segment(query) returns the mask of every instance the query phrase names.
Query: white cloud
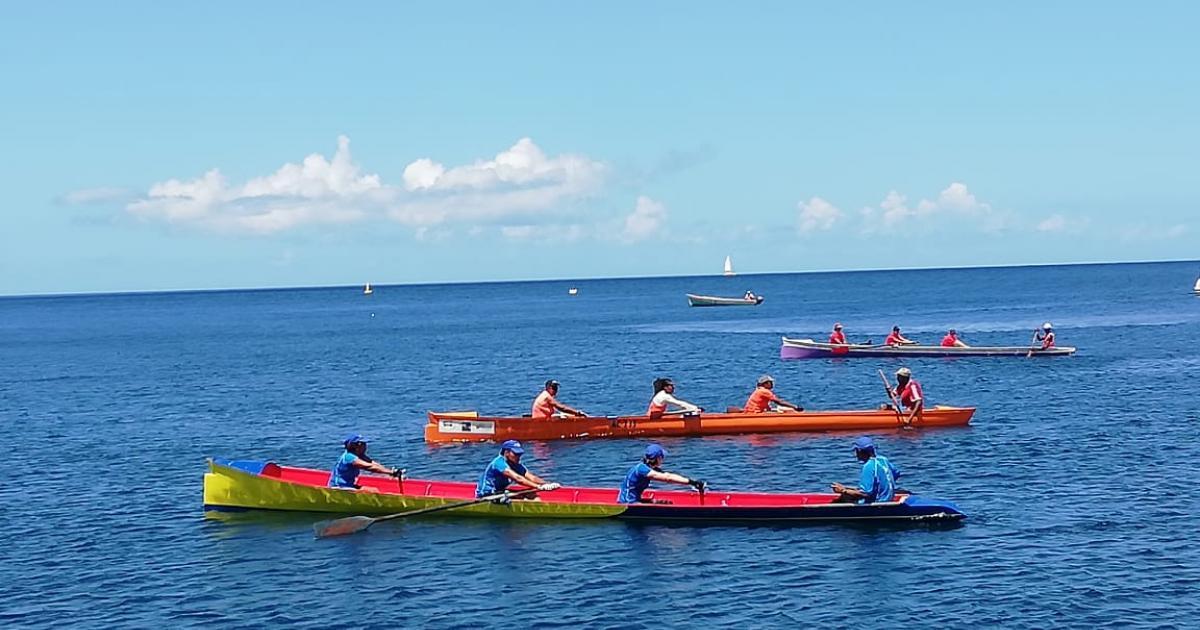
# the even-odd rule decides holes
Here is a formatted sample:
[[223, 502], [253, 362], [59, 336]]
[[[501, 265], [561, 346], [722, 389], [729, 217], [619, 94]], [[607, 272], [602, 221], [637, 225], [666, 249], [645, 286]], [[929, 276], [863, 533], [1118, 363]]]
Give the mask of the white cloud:
[[1045, 219], [1037, 224], [1036, 230], [1042, 232], [1062, 232], [1066, 227], [1067, 223], [1065, 218], [1059, 214], [1055, 214]]
[[173, 179], [154, 184], [145, 195], [125, 207], [129, 213], [147, 219], [212, 230], [268, 234], [308, 225], [348, 223], [381, 216], [416, 228], [456, 223], [485, 223], [529, 218], [565, 210], [560, 205], [598, 191], [607, 169], [604, 164], [581, 156], [566, 154], [550, 158], [527, 137], [492, 159], [450, 169], [426, 157], [415, 161], [404, 168], [402, 186], [386, 185], [377, 174], [364, 174], [351, 157], [349, 139], [342, 135], [332, 159], [313, 153], [298, 164], [287, 163], [270, 175], [254, 178], [239, 186], [231, 185], [216, 168], [193, 180]]
[[798, 203], [798, 229], [802, 234], [814, 231], [831, 229], [836, 222], [842, 218], [843, 212], [835, 206], [822, 198], [814, 196], [807, 202], [802, 201]]
[[536, 240], [550, 242], [574, 242], [582, 239], [585, 234], [583, 226], [579, 225], [540, 225], [525, 224], [521, 225], [509, 225], [500, 227], [500, 234], [507, 239], [522, 241], [527, 240]]
[[96, 187], [72, 191], [60, 197], [58, 201], [70, 205], [77, 205], [100, 204], [126, 201], [135, 196], [133, 192], [124, 188], [110, 187]]
[[626, 217], [622, 234], [626, 241], [633, 242], [648, 239], [658, 235], [664, 227], [667, 220], [667, 211], [664, 205], [644, 196], [638, 196], [634, 212]]
[[991, 205], [980, 201], [962, 182], [953, 182], [939, 193], [936, 199], [921, 199], [914, 205], [909, 204], [907, 196], [894, 190], [888, 192], [884, 199], [876, 206], [865, 207], [860, 211], [864, 233], [874, 233], [881, 227], [900, 227], [911, 226], [932, 218], [956, 217], [973, 221], [985, 231], [994, 231], [1003, 228], [1007, 219], [1004, 213], [996, 212]]

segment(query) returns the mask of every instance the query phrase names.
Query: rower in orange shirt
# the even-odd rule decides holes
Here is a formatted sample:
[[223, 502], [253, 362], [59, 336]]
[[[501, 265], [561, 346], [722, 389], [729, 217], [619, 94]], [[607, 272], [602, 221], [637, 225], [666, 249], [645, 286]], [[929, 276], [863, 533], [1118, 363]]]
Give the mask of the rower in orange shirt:
[[887, 337], [885, 340], [885, 345], [891, 346], [910, 345], [915, 345], [917, 342], [906, 338], [901, 334], [899, 326], [894, 326], [891, 333]]
[[955, 329], [950, 329], [945, 337], [941, 340], [941, 347], [969, 347], [968, 345], [959, 339]]
[[842, 325], [840, 322], [834, 324], [832, 333], [829, 338], [829, 344], [842, 345], [847, 344]]
[[559, 389], [559, 383], [552, 379], [546, 382], [544, 389], [536, 398], [533, 404], [531, 416], [534, 419], [547, 419], [555, 416], [556, 412], [582, 417], [587, 417], [586, 413], [558, 402], [555, 397]]
[[1042, 327], [1043, 331], [1035, 335], [1035, 339], [1042, 342], [1041, 350], [1052, 349], [1055, 345], [1055, 334], [1051, 323], [1047, 322]]
[[776, 406], [775, 410], [779, 412], [783, 408], [798, 411], [803, 411], [802, 407], [777, 397], [773, 391], [774, 379], [769, 375], [762, 375], [757, 382], [758, 386], [750, 396], [743, 407], [743, 413], [763, 413], [771, 410], [772, 403]]

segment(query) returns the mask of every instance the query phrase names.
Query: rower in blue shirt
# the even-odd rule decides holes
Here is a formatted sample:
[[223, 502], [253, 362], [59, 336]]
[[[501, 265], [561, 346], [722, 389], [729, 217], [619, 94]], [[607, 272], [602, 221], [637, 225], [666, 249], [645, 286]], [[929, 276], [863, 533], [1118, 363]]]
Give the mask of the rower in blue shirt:
[[551, 491], [560, 488], [560, 484], [547, 482], [538, 476], [530, 472], [519, 462], [524, 451], [519, 441], [507, 440], [501, 444], [501, 451], [489, 464], [482, 473], [477, 486], [475, 496], [479, 498], [491, 495], [505, 493], [510, 484], [514, 482], [532, 489], [543, 491]]
[[836, 482], [831, 484], [832, 490], [840, 495], [835, 502], [853, 502], [864, 504], [879, 502], [886, 502], [894, 500], [896, 487], [895, 480], [901, 474], [898, 468], [883, 456], [876, 453], [876, 448], [870, 437], [859, 437], [854, 444], [854, 452], [858, 460], [863, 463], [859, 484], [855, 487], [848, 487]]
[[369, 439], [359, 434], [351, 434], [343, 440], [344, 451], [337, 461], [333, 469], [328, 483], [328, 487], [351, 489], [363, 489], [357, 482], [358, 476], [364, 470], [384, 474], [403, 479], [404, 470], [397, 468], [389, 468], [373, 460], [365, 454]]
[[649, 503], [650, 501], [642, 498], [642, 494], [648, 487], [652, 480], [691, 486], [702, 492], [706, 486], [705, 482], [701, 480], [695, 480], [673, 473], [663, 471], [661, 467], [667, 451], [657, 444], [650, 444], [646, 449], [642, 462], [636, 465], [629, 470], [621, 486], [617, 502], [624, 503]]

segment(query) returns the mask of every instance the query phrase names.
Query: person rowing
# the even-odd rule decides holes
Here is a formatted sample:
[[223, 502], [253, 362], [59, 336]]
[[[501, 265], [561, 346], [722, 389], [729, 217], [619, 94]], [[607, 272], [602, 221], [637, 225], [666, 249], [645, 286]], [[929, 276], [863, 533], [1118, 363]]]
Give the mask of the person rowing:
[[895, 497], [896, 479], [902, 474], [889, 460], [876, 452], [876, 448], [871, 438], [864, 436], [855, 441], [853, 449], [856, 457], [862, 464], [858, 486], [848, 486], [835, 482], [831, 484], [831, 489], [840, 496], [834, 502], [864, 504], [893, 501]]
[[670, 503], [665, 500], [652, 501], [641, 496], [649, 486], [651, 481], [657, 481], [682, 485], [689, 485], [702, 493], [707, 486], [703, 480], [693, 479], [674, 473], [663, 471], [661, 467], [667, 453], [665, 449], [658, 444], [649, 444], [646, 449], [644, 456], [641, 462], [630, 469], [623, 480], [617, 499], [619, 503]]
[[756, 388], [749, 397], [743, 408], [743, 413], [763, 413], [769, 411], [780, 411], [787, 409], [799, 412], [804, 411], [802, 407], [779, 398], [774, 392], [774, 379], [769, 375], [761, 375], [758, 380]]
[[742, 298], [747, 301], [757, 301], [757, 296], [751, 290], [747, 290]]
[[1042, 330], [1035, 333], [1035, 337], [1036, 341], [1041, 342], [1041, 350], [1047, 350], [1055, 347], [1055, 335], [1052, 324], [1049, 321], [1042, 325]]
[[924, 404], [922, 388], [918, 381], [912, 378], [912, 373], [910, 369], [902, 366], [895, 374], [897, 381], [896, 387], [891, 390], [891, 395], [895, 396], [908, 415], [903, 419], [905, 426], [911, 426], [915, 418], [919, 417], [923, 410]]
[[960, 347], [965, 348], [969, 346], [959, 338], [955, 329], [950, 329], [947, 334], [943, 338], [941, 342], [941, 347]]
[[843, 332], [843, 325], [839, 322], [834, 324], [832, 332], [829, 338], [829, 343], [835, 345], [843, 345], [847, 344], [846, 338]]
[[557, 483], [551, 483], [530, 472], [520, 461], [524, 451], [519, 441], [507, 440], [501, 444], [500, 453], [490, 462], [481, 475], [476, 487], [475, 496], [479, 498], [506, 492], [508, 487], [514, 482], [528, 488], [543, 491], [552, 491], [562, 487]]
[[901, 330], [899, 326], [893, 326], [892, 332], [885, 338], [885, 345], [889, 346], [912, 345], [916, 345], [918, 342], [908, 339], [901, 334]]
[[647, 415], [652, 418], [660, 418], [667, 414], [670, 405], [678, 408], [673, 412], [686, 414], [697, 413], [701, 411], [700, 407], [686, 401], [674, 397], [675, 385], [670, 378], [657, 378], [654, 382], [655, 393], [649, 405]]
[[532, 406], [531, 418], [536, 419], [547, 419], [553, 417], [558, 413], [582, 417], [587, 417], [586, 413], [561, 403], [555, 398], [561, 385], [555, 380], [546, 381], [544, 389], [535, 399]]
[[[403, 479], [404, 469], [387, 467], [365, 455], [369, 438], [357, 433], [347, 436], [343, 441], [344, 451], [338, 459], [331, 473], [328, 486], [333, 488], [356, 489], [364, 489], [357, 482], [359, 474], [364, 471], [374, 472]], [[374, 491], [374, 488], [367, 488], [368, 491]]]

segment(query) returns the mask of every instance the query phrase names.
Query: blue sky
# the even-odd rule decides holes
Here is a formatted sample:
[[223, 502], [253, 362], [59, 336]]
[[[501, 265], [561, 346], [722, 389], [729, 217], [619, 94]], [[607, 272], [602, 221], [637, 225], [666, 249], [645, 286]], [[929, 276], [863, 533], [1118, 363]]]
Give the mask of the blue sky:
[[0, 27], [3, 202], [0, 206], [0, 294], [692, 274], [716, 272], [727, 254], [743, 272], [1197, 258], [1200, 217], [1196, 186], [1200, 172], [1200, 45], [1193, 31], [1200, 12], [1193, 3], [1028, 2], [979, 7], [956, 3], [822, 5], [794, 3], [353, 3], [142, 3], [9, 5]]

